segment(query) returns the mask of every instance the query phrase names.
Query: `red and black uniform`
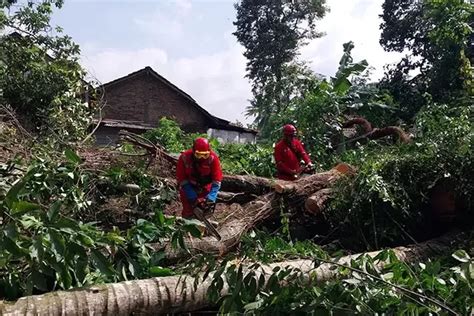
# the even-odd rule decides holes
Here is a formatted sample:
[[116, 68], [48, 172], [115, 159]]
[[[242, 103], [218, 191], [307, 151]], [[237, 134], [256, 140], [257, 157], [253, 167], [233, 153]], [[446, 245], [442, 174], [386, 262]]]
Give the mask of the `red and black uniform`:
[[183, 206], [182, 217], [191, 217], [193, 214], [193, 209], [194, 205], [198, 199], [206, 199], [212, 202], [216, 201], [221, 182], [223, 177], [219, 157], [211, 150], [209, 157], [205, 159], [198, 159], [194, 157], [194, 154], [192, 148], [182, 153], [178, 159], [177, 170], [177, 179], [180, 190], [180, 198]]
[[274, 156], [276, 164], [277, 172], [277, 178], [284, 180], [296, 180], [295, 174], [296, 176], [300, 171], [300, 161], [303, 160], [307, 166], [311, 164], [311, 160], [309, 156], [306, 152], [301, 142], [298, 139], [294, 138], [290, 140], [281, 139], [275, 146], [274, 151]]

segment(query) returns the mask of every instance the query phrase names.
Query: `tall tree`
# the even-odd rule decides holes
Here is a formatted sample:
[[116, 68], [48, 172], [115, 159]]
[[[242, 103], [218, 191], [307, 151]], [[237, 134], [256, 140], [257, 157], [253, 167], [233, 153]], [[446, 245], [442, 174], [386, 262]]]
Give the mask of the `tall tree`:
[[0, 104], [11, 107], [27, 126], [46, 135], [54, 133], [63, 139], [79, 137], [83, 136], [87, 130], [90, 117], [90, 112], [82, 97], [87, 85], [83, 80], [84, 72], [78, 62], [80, 53], [79, 46], [75, 44], [69, 36], [63, 34], [59, 27], [53, 28], [50, 23], [52, 13], [55, 8], [61, 8], [64, 0], [31, 0], [27, 2], [18, 2], [14, 0], [0, 1], [0, 30], [5, 30], [0, 37]]
[[237, 17], [234, 23], [236, 30], [234, 34], [245, 49], [244, 55], [248, 59], [247, 66], [247, 77], [252, 81], [252, 90], [254, 97], [248, 113], [256, 116], [256, 120], [259, 127], [263, 127], [270, 116], [283, 108], [288, 97], [284, 95], [283, 78], [288, 77], [285, 71], [298, 54], [298, 48], [310, 39], [319, 38], [322, 34], [316, 31], [315, 21], [323, 17], [326, 11], [325, 0], [243, 0], [235, 5], [237, 12]]
[[391, 91], [404, 107], [404, 111], [407, 118], [412, 117], [424, 103], [423, 94], [428, 92], [435, 101], [442, 101], [462, 93], [472, 94], [472, 72], [469, 58], [466, 57], [469, 53], [472, 30], [469, 24], [472, 17], [472, 5], [464, 0], [385, 0], [383, 7], [380, 44], [388, 51], [408, 52], [407, 56], [400, 61], [396, 66], [389, 69], [382, 84]]

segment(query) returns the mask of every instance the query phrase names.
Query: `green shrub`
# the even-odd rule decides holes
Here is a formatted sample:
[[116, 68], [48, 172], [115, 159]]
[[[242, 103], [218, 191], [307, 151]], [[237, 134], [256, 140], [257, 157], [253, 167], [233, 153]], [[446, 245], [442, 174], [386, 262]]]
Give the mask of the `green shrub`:
[[343, 160], [357, 166], [358, 170], [355, 178], [343, 179], [336, 187], [337, 195], [326, 215], [330, 223], [352, 238], [352, 242], [358, 241], [360, 247], [371, 249], [384, 245], [396, 244], [402, 242], [413, 242], [413, 239], [426, 238], [430, 233], [428, 224], [430, 219], [424, 211], [431, 190], [437, 183], [446, 182], [453, 184], [451, 188], [456, 192], [457, 200], [462, 202], [465, 213], [461, 216], [472, 216], [472, 195], [474, 191], [474, 181], [470, 175], [474, 167], [472, 145], [473, 147], [472, 109], [465, 107], [451, 108], [446, 105], [433, 105], [428, 107], [418, 115], [416, 128], [418, 133], [411, 144], [387, 147], [378, 145], [374, 141], [363, 148], [346, 153]]

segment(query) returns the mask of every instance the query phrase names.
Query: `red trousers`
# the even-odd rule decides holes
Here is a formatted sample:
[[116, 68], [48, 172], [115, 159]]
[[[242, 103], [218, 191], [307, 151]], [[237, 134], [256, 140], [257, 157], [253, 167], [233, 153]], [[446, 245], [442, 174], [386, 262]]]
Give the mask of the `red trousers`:
[[[188, 218], [193, 216], [193, 206], [186, 197], [185, 193], [181, 188], [180, 190], [180, 199], [183, 207], [182, 212], [182, 217], [184, 218]], [[198, 194], [198, 198], [206, 198], [210, 191], [210, 187], [208, 188], [206, 187]]]

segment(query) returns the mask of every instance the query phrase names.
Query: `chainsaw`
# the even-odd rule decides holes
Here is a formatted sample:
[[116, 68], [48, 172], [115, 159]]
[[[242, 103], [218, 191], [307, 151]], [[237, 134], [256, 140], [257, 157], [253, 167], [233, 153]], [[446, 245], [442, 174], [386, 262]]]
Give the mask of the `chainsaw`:
[[305, 177], [315, 173], [315, 171], [314, 166], [308, 167], [310, 166], [306, 165], [304, 167], [299, 169], [298, 171], [294, 176], [295, 180], [301, 178], [301, 177]]
[[204, 223], [209, 232], [219, 241], [221, 240], [221, 236], [220, 235], [214, 226], [208, 220], [205, 216], [206, 213], [213, 213], [215, 208], [215, 204], [210, 208], [204, 208], [202, 204], [198, 204], [194, 207], [193, 212], [197, 219]]

